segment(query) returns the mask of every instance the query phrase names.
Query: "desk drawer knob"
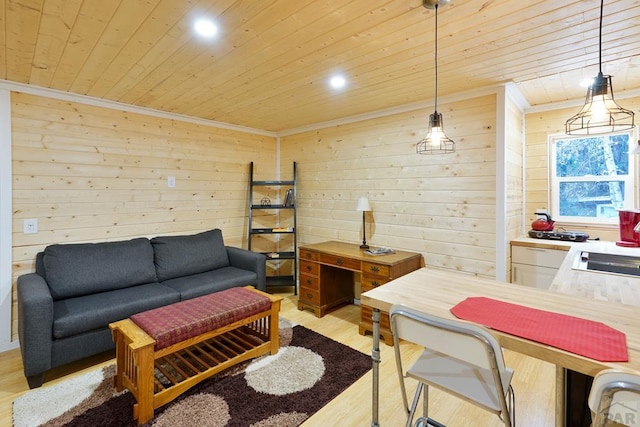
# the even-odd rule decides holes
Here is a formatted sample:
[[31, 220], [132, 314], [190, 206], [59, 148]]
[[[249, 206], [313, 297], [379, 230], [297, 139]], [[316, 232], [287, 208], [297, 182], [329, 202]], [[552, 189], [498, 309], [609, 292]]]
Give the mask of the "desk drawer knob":
[[381, 285], [381, 283], [377, 281], [372, 281], [371, 283], [373, 287], [377, 287]]
[[376, 266], [371, 266], [370, 269], [371, 272], [378, 273], [380, 270], [380, 268]]
[[311, 271], [313, 267], [311, 265], [307, 265], [306, 268], [308, 271]]
[[307, 293], [306, 295], [307, 299], [311, 300], [313, 296], [311, 293]]
[[314, 282], [310, 279], [306, 279], [306, 284], [308, 285], [310, 285]]
[[306, 252], [305, 255], [305, 256], [307, 259], [311, 259], [312, 258], [312, 254], [310, 252]]
[[341, 259], [337, 259], [336, 262], [337, 265], [341, 265], [343, 264], [343, 260]]

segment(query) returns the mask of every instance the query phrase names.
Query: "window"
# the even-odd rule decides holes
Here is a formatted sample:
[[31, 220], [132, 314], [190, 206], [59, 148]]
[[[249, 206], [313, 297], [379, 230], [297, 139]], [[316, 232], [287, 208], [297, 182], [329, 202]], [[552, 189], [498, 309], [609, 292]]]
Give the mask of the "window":
[[551, 214], [555, 220], [567, 222], [617, 224], [619, 209], [634, 208], [634, 159], [628, 154], [634, 132], [630, 131], [623, 133], [574, 137], [566, 135], [550, 137], [550, 160]]

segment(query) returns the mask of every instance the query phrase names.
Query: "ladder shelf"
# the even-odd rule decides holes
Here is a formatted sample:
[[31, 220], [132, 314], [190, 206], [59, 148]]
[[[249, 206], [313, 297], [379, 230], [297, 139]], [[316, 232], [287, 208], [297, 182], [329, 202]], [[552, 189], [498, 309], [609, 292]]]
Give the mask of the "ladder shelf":
[[297, 270], [296, 187], [296, 162], [293, 162], [293, 179], [281, 180], [254, 180], [254, 162], [250, 162], [249, 200], [248, 227], [248, 249], [253, 251], [262, 253], [266, 256], [267, 270], [267, 287], [277, 287], [292, 286], [297, 296]]

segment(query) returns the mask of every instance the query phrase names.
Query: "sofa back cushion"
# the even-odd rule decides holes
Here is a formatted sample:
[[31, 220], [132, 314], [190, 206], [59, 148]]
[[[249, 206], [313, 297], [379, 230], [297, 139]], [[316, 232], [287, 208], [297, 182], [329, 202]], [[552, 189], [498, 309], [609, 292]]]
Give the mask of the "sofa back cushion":
[[104, 292], [157, 281], [153, 260], [153, 249], [148, 238], [138, 238], [126, 241], [78, 244], [53, 244], [44, 249], [43, 261], [45, 276], [54, 300]]
[[228, 266], [229, 261], [220, 228], [192, 235], [172, 236], [162, 236], [151, 239], [151, 243], [153, 247], [156, 272], [159, 281], [196, 274]]

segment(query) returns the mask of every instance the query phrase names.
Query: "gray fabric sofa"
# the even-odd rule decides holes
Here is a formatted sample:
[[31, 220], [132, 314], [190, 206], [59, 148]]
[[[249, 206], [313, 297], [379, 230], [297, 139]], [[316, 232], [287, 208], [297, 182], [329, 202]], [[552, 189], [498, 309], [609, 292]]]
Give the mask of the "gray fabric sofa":
[[108, 324], [131, 316], [136, 313], [233, 287], [252, 285], [261, 290], [266, 290], [265, 255], [224, 245], [221, 230], [215, 229], [194, 235], [137, 238], [125, 241], [79, 244], [57, 244], [48, 246], [36, 257], [36, 272], [19, 276], [17, 285], [19, 336], [25, 375], [31, 388], [41, 386], [47, 370], [114, 348]]

